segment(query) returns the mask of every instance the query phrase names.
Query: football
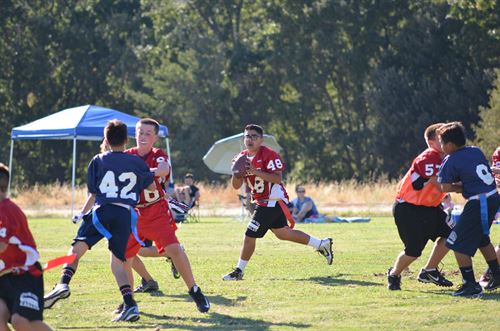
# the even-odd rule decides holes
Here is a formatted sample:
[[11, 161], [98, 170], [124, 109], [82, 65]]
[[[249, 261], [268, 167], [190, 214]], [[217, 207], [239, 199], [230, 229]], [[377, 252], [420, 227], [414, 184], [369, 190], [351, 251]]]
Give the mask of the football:
[[239, 154], [233, 161], [232, 167], [231, 170], [233, 175], [237, 178], [244, 178], [246, 174], [246, 164], [248, 163], [248, 159], [246, 155], [242, 154]]

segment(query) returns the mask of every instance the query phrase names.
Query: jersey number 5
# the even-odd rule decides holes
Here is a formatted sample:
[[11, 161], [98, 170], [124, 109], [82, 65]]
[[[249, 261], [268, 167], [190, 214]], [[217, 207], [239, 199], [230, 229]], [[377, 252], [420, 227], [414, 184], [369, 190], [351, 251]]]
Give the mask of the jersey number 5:
[[[99, 190], [109, 198], [117, 198], [119, 189], [116, 184], [114, 172], [108, 170], [102, 180], [99, 186]], [[126, 172], [121, 174], [118, 178], [119, 182], [123, 182], [130, 181], [125, 187], [123, 187], [120, 193], [120, 198], [124, 199], [128, 199], [137, 200], [136, 193], [130, 192], [134, 187], [137, 180], [137, 176], [132, 172]]]

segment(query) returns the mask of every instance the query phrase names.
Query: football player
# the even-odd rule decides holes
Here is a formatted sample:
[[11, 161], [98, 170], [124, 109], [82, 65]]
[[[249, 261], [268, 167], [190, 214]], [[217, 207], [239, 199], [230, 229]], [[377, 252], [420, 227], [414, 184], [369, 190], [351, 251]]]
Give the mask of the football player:
[[42, 269], [38, 261], [39, 255], [35, 242], [28, 226], [26, 216], [16, 204], [8, 198], [6, 194], [10, 175], [8, 168], [0, 162], [0, 330], [9, 330], [8, 325], [9, 321], [15, 330], [52, 330], [49, 326], [43, 322], [43, 294], [44, 290]]
[[[148, 256], [168, 256], [187, 286], [189, 294], [195, 302], [200, 312], [207, 312], [211, 305], [195, 281], [187, 255], [178, 240], [175, 234], [176, 225], [162, 186], [162, 181], [169, 178], [155, 177], [155, 189], [147, 189], [142, 192], [138, 203], [136, 207], [139, 215], [138, 224], [138, 232], [140, 240], [148, 239], [155, 242], [157, 252], [141, 247], [137, 241], [131, 239], [127, 248], [127, 257], [132, 257], [142, 251], [141, 255]], [[158, 139], [159, 123], [155, 120], [146, 118], [139, 121], [136, 126], [136, 142], [137, 146], [126, 151], [127, 153], [139, 156], [152, 168], [156, 168], [159, 162], [168, 162], [168, 157], [164, 151], [153, 146]]]
[[421, 269], [417, 279], [421, 282], [435, 284], [439, 286], [449, 287], [454, 284], [445, 278], [437, 268], [439, 263], [449, 251], [445, 246], [445, 241], [452, 228], [447, 223], [447, 214], [442, 210], [441, 202], [446, 194], [440, 191], [436, 183], [436, 176], [442, 161], [443, 154], [435, 131], [444, 124], [438, 123], [425, 128], [424, 137], [428, 148], [414, 159], [410, 168], [399, 184], [393, 209], [393, 214], [400, 238], [404, 244], [405, 248], [397, 257], [393, 266], [388, 271], [388, 290], [401, 290], [401, 273], [414, 261], [420, 256], [429, 239], [435, 241], [433, 249], [425, 267]]
[[293, 220], [286, 205], [290, 202], [282, 180], [282, 176], [285, 166], [279, 154], [263, 145], [263, 130], [261, 126], [249, 123], [244, 130], [244, 143], [246, 148], [237, 156], [233, 162], [242, 157], [247, 159], [246, 174], [241, 175], [233, 173], [231, 180], [232, 188], [239, 189], [245, 181], [251, 191], [251, 195], [256, 204], [256, 208], [248, 225], [238, 263], [235, 269], [223, 277], [223, 281], [242, 280], [245, 269], [255, 249], [256, 239], [264, 237], [268, 230], [272, 231], [277, 238], [311, 246], [325, 257], [330, 266], [333, 260], [332, 239], [328, 238], [321, 240], [288, 226], [287, 219], [293, 226]]
[[467, 297], [481, 297], [482, 289], [475, 279], [471, 257], [475, 255], [478, 247], [490, 269], [491, 276], [484, 288], [489, 291], [500, 287], [500, 269], [493, 245], [490, 240], [489, 231], [495, 215], [500, 205], [500, 199], [490, 167], [483, 153], [478, 147], [466, 146], [466, 139], [464, 127], [460, 122], [450, 122], [439, 128], [438, 133], [442, 149], [447, 155], [442, 164], [438, 174], [438, 182], [443, 192], [460, 192], [467, 201], [457, 224], [453, 229], [446, 242], [446, 246], [453, 250], [463, 278], [463, 284], [451, 295]]
[[142, 190], [146, 188], [154, 189], [154, 175], [166, 175], [170, 172], [168, 162], [158, 163], [158, 167], [153, 173], [139, 157], [124, 153], [127, 137], [127, 126], [119, 120], [113, 120], [108, 123], [104, 130], [105, 141], [110, 150], [95, 156], [88, 166], [87, 186], [90, 194], [84, 207], [85, 213], [92, 208], [92, 213], [87, 214], [79, 229], [70, 252], [77, 255], [76, 261], [64, 267], [61, 281], [44, 299], [45, 308], [49, 308], [60, 299], [67, 298], [70, 294], [69, 283], [76, 270], [79, 258], [89, 249], [103, 238], [108, 239], [108, 247], [111, 252], [111, 268], [117, 282], [124, 301], [123, 308], [120, 313], [113, 321], [135, 321], [139, 319], [139, 311], [136, 303], [132, 295], [132, 288], [127, 271], [131, 267], [132, 260], [126, 258], [125, 252], [129, 238], [138, 237], [136, 227], [137, 215], [134, 208], [138, 201]]

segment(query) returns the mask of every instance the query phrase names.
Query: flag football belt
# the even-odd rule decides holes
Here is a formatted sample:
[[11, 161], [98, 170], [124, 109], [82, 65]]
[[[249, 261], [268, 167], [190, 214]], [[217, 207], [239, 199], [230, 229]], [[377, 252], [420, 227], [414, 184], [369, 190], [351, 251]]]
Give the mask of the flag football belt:
[[488, 223], [488, 215], [487, 198], [492, 195], [496, 193], [498, 191], [495, 189], [489, 192], [476, 195], [469, 197], [468, 201], [473, 200], [479, 200], [480, 204], [481, 224], [482, 224], [483, 234], [487, 236], [490, 233]]
[[[129, 210], [131, 219], [131, 231], [135, 239], [140, 245], [144, 247], [145, 243], [141, 241], [138, 235], [137, 228], [137, 224], [138, 216], [134, 208], [128, 205], [119, 203], [112, 203], [112, 204]], [[94, 226], [98, 232], [108, 240], [112, 238], [112, 234], [103, 226], [98, 217], [96, 211], [100, 206], [93, 209], [92, 212], [92, 221]]]
[[277, 201], [283, 212], [289, 224], [289, 227], [293, 229], [295, 225], [295, 222], [287, 206], [282, 199], [276, 198], [272, 199], [268, 199], [258, 200], [252, 200], [252, 203], [261, 202]]

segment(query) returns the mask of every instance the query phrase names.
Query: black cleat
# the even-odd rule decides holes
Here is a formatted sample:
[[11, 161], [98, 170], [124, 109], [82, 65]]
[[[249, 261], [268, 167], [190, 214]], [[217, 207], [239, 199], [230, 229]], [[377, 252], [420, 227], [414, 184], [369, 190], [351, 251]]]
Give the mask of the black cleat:
[[491, 275], [491, 277], [486, 285], [485, 287], [484, 285], [484, 289], [489, 291], [494, 290], [498, 288], [500, 288], [500, 276]]
[[223, 280], [228, 281], [233, 281], [242, 280], [244, 274], [242, 270], [238, 268], [235, 268], [234, 270], [223, 277]]
[[387, 274], [388, 280], [388, 289], [391, 290], [401, 290], [401, 276], [391, 275], [391, 272], [393, 268], [394, 267], [390, 267], [388, 270]]
[[421, 269], [417, 279], [419, 282], [426, 283], [432, 283], [439, 286], [445, 287], [449, 287], [453, 286], [453, 283], [445, 278], [441, 273], [440, 271], [436, 269], [432, 270], [427, 270]]
[[203, 313], [207, 312], [210, 308], [210, 304], [208, 300], [197, 285], [193, 286], [190, 291], [189, 289], [189, 294], [195, 302], [199, 311]]
[[472, 282], [467, 282], [463, 284], [456, 291], [452, 293], [452, 296], [457, 296], [471, 298], [480, 298], [483, 294], [483, 292], [481, 287], [478, 282], [470, 283]]
[[159, 289], [158, 283], [154, 280], [153, 279], [148, 281], [147, 281], [142, 278], [141, 280], [141, 284], [139, 286], [135, 288], [133, 292], [136, 293], [142, 293], [158, 291]]

